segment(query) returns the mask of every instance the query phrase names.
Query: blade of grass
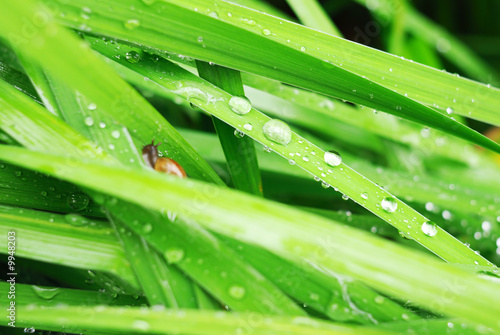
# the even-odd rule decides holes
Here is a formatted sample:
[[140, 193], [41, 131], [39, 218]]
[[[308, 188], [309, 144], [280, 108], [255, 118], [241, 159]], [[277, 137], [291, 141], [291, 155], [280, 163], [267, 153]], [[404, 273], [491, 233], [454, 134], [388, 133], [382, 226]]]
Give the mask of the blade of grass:
[[[57, 156], [37, 153], [20, 148], [1, 146], [0, 159], [44, 172], [72, 182], [78, 183], [123, 199], [128, 200], [159, 211], [167, 208], [201, 222], [212, 230], [247, 243], [257, 245], [305, 267], [314, 266], [327, 274], [340, 272], [368, 283], [373, 287], [388, 294], [408, 299], [434, 311], [458, 317], [496, 329], [500, 328], [496, 316], [500, 311], [495, 310], [498, 290], [497, 284], [438, 261], [428, 256], [399, 246], [364, 233], [300, 211], [239, 192], [211, 186], [215, 191], [209, 196], [202, 190], [208, 184], [193, 180], [186, 181], [145, 171], [140, 171], [103, 165], [95, 162], [83, 161], [73, 169], [73, 173], [67, 174], [65, 168], [65, 159]], [[199, 197], [204, 203], [203, 211], [195, 210], [188, 204]], [[240, 205], [236, 208], [220, 199], [232, 199]], [[168, 193], [161, 191], [166, 188], [170, 189]], [[128, 184], [119, 183], [126, 179]], [[330, 257], [333, 251], [336, 257]]]
[[[226, 159], [235, 188], [245, 191], [251, 194], [262, 195], [262, 184], [253, 140], [247, 137], [241, 137], [235, 140], [235, 129], [219, 119], [212, 117], [213, 122], [218, 136], [225, 154]], [[240, 73], [230, 69], [198, 61], [196, 64], [200, 76], [215, 85], [235, 96], [244, 96], [244, 91]]]
[[302, 23], [304, 25], [323, 32], [329, 34], [336, 36], [342, 36], [342, 35], [336, 26], [335, 26], [319, 3], [315, 0], [287, 0], [288, 5], [292, 8], [294, 12]]
[[[341, 192], [417, 241], [440, 257], [450, 262], [472, 263], [476, 261], [485, 264], [491, 264], [476, 254], [443, 230], [438, 228], [440, 237], [436, 239], [430, 239], [421, 231], [421, 226], [429, 220], [402, 202], [396, 199], [398, 210], [389, 213], [381, 208], [382, 201], [393, 196], [344, 164], [333, 168], [325, 163], [323, 150], [312, 143], [295, 134], [292, 135], [292, 140], [286, 146], [278, 144], [268, 139], [262, 131], [264, 124], [271, 119], [252, 108], [251, 112], [243, 116], [235, 114], [228, 106], [230, 95], [187, 71], [163, 59], [155, 60], [143, 53], [142, 60], [136, 63], [126, 65], [167, 89], [182, 96], [201, 108], [275, 151], [279, 154], [317, 177], [329, 185], [337, 187]], [[120, 49], [110, 50], [103, 42], [95, 48], [121, 64], [126, 62], [116, 57], [129, 50], [122, 45]], [[172, 75], [164, 77], [155, 70], [158, 66]], [[243, 125], [247, 123], [252, 124], [252, 130], [246, 130]], [[215, 104], [210, 97], [217, 97]]]
[[[122, 17], [136, 17], [137, 13], [131, 11], [128, 4], [109, 1], [113, 6], [113, 13], [109, 13], [109, 6], [92, 2], [65, 4], [62, 22], [77, 29], [83, 21], [79, 13], [81, 6], [88, 6], [96, 14], [84, 22], [93, 32], [116, 37], [139, 44], [179, 53], [232, 68], [261, 75], [381, 110], [452, 133], [494, 150], [498, 150], [497, 146], [466, 127], [459, 125], [452, 119], [420, 104], [424, 92], [423, 87], [415, 88], [415, 82], [429, 82], [434, 76], [434, 85], [428, 85], [435, 92], [445, 87], [446, 91], [437, 100], [434, 93], [432, 99], [424, 104], [441, 106], [443, 112], [449, 107], [459, 112], [460, 106], [467, 107], [466, 114], [474, 107], [470, 116], [494, 123], [495, 115], [487, 111], [493, 101], [500, 97], [499, 91], [476, 83], [465, 83], [452, 76], [440, 77], [445, 74], [412, 63], [408, 64], [394, 56], [383, 54], [359, 45], [223, 1], [192, 0], [180, 2], [175, 0], [149, 5], [141, 4], [141, 10], [152, 16], [139, 17], [140, 24], [128, 30], [123, 21], [114, 18], [118, 13]], [[473, 92], [472, 99], [453, 104], [452, 99], [461, 100], [456, 93], [456, 86], [465, 86], [465, 91]], [[215, 5], [219, 14], [217, 19], [210, 16]], [[385, 69], [386, 64], [394, 64], [390, 71]], [[425, 73], [421, 78], [412, 74]], [[158, 16], [158, 11], [170, 14]], [[159, 30], [169, 33], [158, 35]], [[245, 43], [233, 43], [234, 39]], [[413, 84], [407, 86], [409, 78]], [[200, 35], [204, 42], [198, 42]], [[195, 27], [189, 22], [197, 22]], [[461, 96], [468, 93], [462, 91]]]

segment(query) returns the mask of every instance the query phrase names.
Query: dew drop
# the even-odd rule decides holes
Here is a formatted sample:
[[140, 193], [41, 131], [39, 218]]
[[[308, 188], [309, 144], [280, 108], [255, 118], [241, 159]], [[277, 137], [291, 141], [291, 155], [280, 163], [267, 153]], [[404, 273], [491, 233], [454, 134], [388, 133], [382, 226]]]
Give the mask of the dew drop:
[[120, 132], [117, 130], [113, 130], [115, 131], [112, 131], [111, 135], [113, 138], [118, 139], [120, 136]]
[[364, 199], [368, 199], [368, 194], [369, 193], [365, 192], [361, 194], [361, 197]]
[[374, 298], [375, 303], [380, 304], [382, 304], [384, 302], [384, 298], [381, 296], [379, 295], [375, 297], [375, 300]]
[[90, 126], [92, 126], [94, 123], [94, 121], [92, 117], [89, 116], [85, 118], [84, 121], [85, 125]]
[[131, 325], [133, 329], [145, 332], [149, 330], [150, 328], [150, 324], [147, 322], [143, 320], [134, 320]]
[[70, 208], [76, 211], [80, 211], [86, 208], [88, 205], [90, 201], [89, 197], [85, 194], [81, 192], [76, 192], [68, 195], [67, 199], [67, 203]]
[[272, 119], [264, 124], [263, 128], [263, 132], [266, 138], [272, 141], [283, 145], [287, 145], [291, 141], [292, 135], [291, 129], [287, 124], [282, 121], [276, 119]]
[[303, 46], [299, 49], [303, 52], [307, 51], [305, 50], [307, 49]]
[[64, 216], [66, 223], [67, 221], [70, 225], [78, 227], [87, 226], [89, 223], [89, 221], [84, 217], [80, 215], [76, 214], [67, 214]]
[[245, 130], [250, 131], [254, 128], [253, 127], [250, 123], [247, 123], [243, 126]]
[[131, 29], [131, 30], [136, 28], [140, 26], [140, 21], [136, 19], [132, 19], [125, 21], [124, 25], [126, 29]]
[[200, 35], [197, 39], [198, 42], [201, 43], [203, 42], [203, 37], [201, 36]]
[[184, 252], [182, 249], [176, 248], [172, 248], [174, 249], [170, 249], [165, 252], [165, 257], [168, 263], [172, 264], [180, 262], [184, 257]]
[[88, 109], [92, 111], [97, 109], [97, 105], [94, 103], [90, 103], [87, 107]]
[[148, 234], [149, 232], [150, 234], [153, 229], [153, 228], [152, 224], [148, 223], [147, 223], [143, 225], [142, 230], [143, 232], [147, 234]]
[[331, 166], [337, 166], [341, 164], [342, 163], [342, 159], [340, 154], [337, 151], [331, 150], [326, 152], [325, 151], [324, 158], [325, 163]]
[[229, 288], [229, 295], [236, 299], [242, 299], [245, 295], [246, 291], [244, 287], [234, 285]]
[[229, 106], [233, 112], [239, 115], [244, 115], [249, 113], [252, 107], [252, 106], [249, 100], [245, 97], [233, 96], [229, 101]]
[[421, 229], [424, 234], [431, 237], [436, 235], [438, 230], [436, 224], [430, 221], [429, 221], [422, 223]]
[[271, 34], [271, 31], [268, 29], [263, 29], [262, 33], [267, 36]]
[[234, 133], [235, 137], [240, 138], [242, 138], [246, 135], [243, 132], [237, 129], [235, 129]]
[[396, 198], [388, 197], [387, 197], [383, 199], [381, 203], [382, 209], [386, 211], [387, 212], [391, 213], [397, 210], [397, 203], [395, 199]]
[[[295, 165], [296, 164], [295, 160], [291, 159], [288, 161], [290, 165]], [[500, 238], [499, 239], [500, 241]]]
[[453, 108], [449, 107], [447, 107], [446, 110], [447, 114], [452, 114], [454, 112]]
[[54, 298], [58, 293], [59, 295], [60, 289], [58, 288], [44, 288], [34, 285], [32, 285], [32, 289], [37, 296], [41, 298], [46, 300], [50, 300]]
[[131, 52], [127, 52], [125, 56], [126, 60], [130, 63], [137, 63], [140, 59], [141, 57], [139, 53], [135, 51], [129, 51]]
[[31, 328], [24, 328], [24, 333], [31, 334], [33, 334], [35, 332], [35, 328], [33, 327], [29, 327]]

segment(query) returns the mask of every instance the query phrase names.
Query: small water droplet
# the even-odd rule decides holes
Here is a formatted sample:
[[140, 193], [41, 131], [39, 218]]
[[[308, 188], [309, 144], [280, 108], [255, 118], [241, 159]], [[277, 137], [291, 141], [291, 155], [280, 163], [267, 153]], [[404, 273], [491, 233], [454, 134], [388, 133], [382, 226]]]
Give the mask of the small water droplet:
[[262, 33], [267, 36], [271, 34], [271, 31], [268, 29], [263, 29]]
[[307, 49], [303, 46], [299, 49], [303, 52], [307, 51], [305, 50]]
[[90, 201], [89, 197], [85, 194], [81, 192], [76, 192], [68, 195], [67, 199], [67, 203], [72, 209], [76, 211], [80, 211], [86, 208], [88, 205]]
[[198, 42], [201, 43], [203, 42], [203, 37], [201, 36], [200, 35], [197, 39]]
[[330, 187], [330, 186], [331, 185], [326, 182], [324, 180], [321, 184], [322, 187], [326, 189]]
[[269, 153], [271, 152], [271, 148], [267, 147], [269, 146], [264, 146], [263, 149], [264, 152]]
[[291, 159], [288, 161], [290, 165], [295, 165], [296, 164], [295, 160]]
[[113, 130], [115, 131], [112, 131], [111, 135], [113, 138], [118, 139], [120, 136], [120, 132], [117, 130]]
[[126, 21], [125, 21], [124, 25], [126, 29], [131, 29], [131, 30], [136, 28], [140, 26], [140, 21], [136, 19], [130, 19]]
[[308, 156], [304, 156], [303, 159], [304, 161], [308, 162], [309, 161], [309, 157]]
[[243, 132], [237, 129], [234, 130], [234, 135], [238, 138], [242, 138], [246, 135]]
[[365, 192], [361, 194], [361, 197], [364, 199], [368, 199], [368, 194], [369, 193]]
[[251, 110], [252, 106], [249, 100], [245, 97], [233, 96], [229, 101], [229, 106], [233, 112], [239, 115], [243, 115], [248, 114]]
[[375, 303], [380, 304], [382, 304], [384, 302], [384, 298], [381, 296], [379, 295], [375, 297], [375, 300], [374, 298]]
[[253, 127], [250, 123], [247, 123], [243, 126], [245, 130], [250, 131], [254, 128]]
[[184, 257], [184, 252], [182, 249], [176, 248], [172, 248], [174, 249], [170, 249], [165, 252], [165, 257], [168, 263], [172, 264], [180, 262]]
[[345, 194], [343, 194], [342, 197], [343, 200], [349, 200], [349, 196], [348, 196]]
[[85, 118], [84, 121], [85, 125], [90, 126], [92, 126], [94, 123], [94, 121], [92, 117], [89, 116]]
[[29, 327], [31, 328], [24, 328], [24, 333], [31, 334], [35, 332], [35, 328], [33, 327]]
[[292, 132], [290, 128], [287, 124], [282, 121], [276, 119], [272, 119], [264, 124], [263, 128], [263, 132], [266, 138], [271, 141], [278, 143], [282, 145], [287, 145], [291, 140], [292, 136]]
[[236, 299], [242, 299], [245, 295], [246, 291], [244, 287], [234, 285], [229, 288], [229, 295]]
[[137, 63], [140, 59], [141, 57], [139, 53], [135, 51], [129, 51], [131, 52], [127, 52], [125, 56], [126, 60], [130, 63]]
[[87, 107], [88, 109], [92, 111], [97, 109], [97, 105], [94, 103], [90, 103]]
[[383, 199], [381, 203], [382, 208], [387, 212], [391, 213], [397, 210], [397, 203], [395, 198], [389, 197], [387, 197]]
[[437, 229], [437, 225], [434, 223], [430, 221], [429, 221], [422, 223], [421, 229], [424, 234], [431, 237], [436, 235], [438, 230]]
[[141, 320], [134, 320], [131, 325], [134, 330], [137, 330], [145, 332], [149, 330], [150, 329], [150, 325], [147, 321]]
[[453, 108], [449, 107], [447, 107], [446, 110], [447, 114], [452, 114], [454, 112]]
[[87, 226], [89, 223], [89, 221], [84, 217], [80, 215], [76, 214], [66, 214], [64, 217], [66, 222], [67, 222], [72, 225], [78, 227]]
[[337, 151], [331, 150], [326, 152], [325, 151], [324, 158], [325, 163], [331, 166], [337, 166], [341, 164], [342, 163], [342, 159], [340, 154]]
[[59, 288], [43, 288], [35, 285], [31, 285], [32, 289], [36, 295], [43, 299], [47, 300], [51, 300], [52, 299], [58, 294], [59, 294], [60, 290]]
[[101, 128], [105, 128], [106, 127], [106, 123], [104, 122], [99, 122], [99, 127]]
[[143, 232], [147, 234], [151, 232], [153, 229], [153, 228], [152, 224], [148, 223], [147, 223], [143, 225], [142, 230]]

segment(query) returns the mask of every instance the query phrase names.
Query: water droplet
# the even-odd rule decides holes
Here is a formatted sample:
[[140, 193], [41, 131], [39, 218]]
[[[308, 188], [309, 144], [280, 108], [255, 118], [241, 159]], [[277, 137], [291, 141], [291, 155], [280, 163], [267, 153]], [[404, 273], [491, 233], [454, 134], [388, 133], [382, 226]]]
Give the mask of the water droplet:
[[229, 295], [236, 299], [242, 299], [244, 296], [246, 292], [245, 288], [238, 286], [234, 285], [236, 286], [231, 286], [229, 289]]
[[342, 159], [340, 154], [337, 152], [333, 150], [332, 150], [325, 152], [324, 157], [324, 159], [325, 163], [331, 166], [337, 166], [341, 164], [342, 163]]
[[267, 36], [271, 34], [271, 31], [268, 29], [263, 29], [262, 33]]
[[66, 222], [67, 222], [72, 225], [78, 227], [87, 226], [89, 223], [89, 221], [84, 217], [80, 215], [76, 214], [66, 214], [64, 217]]
[[288, 161], [290, 165], [295, 165], [296, 164], [295, 160], [291, 159]]
[[304, 156], [303, 159], [304, 161], [308, 162], [309, 161], [309, 157], [308, 156]]
[[375, 300], [374, 298], [375, 303], [380, 304], [382, 304], [384, 302], [384, 298], [381, 296], [379, 295], [375, 297]]
[[244, 129], [248, 131], [250, 131], [254, 128], [253, 127], [250, 123], [246, 123], [244, 126]]
[[76, 211], [80, 211], [86, 208], [88, 205], [90, 201], [89, 197], [85, 194], [81, 192], [75, 192], [77, 193], [72, 193], [68, 195], [67, 199], [67, 203], [72, 209]]
[[446, 110], [447, 114], [452, 114], [454, 112], [453, 108], [449, 107], [447, 107]]
[[145, 332], [149, 330], [150, 329], [150, 325], [147, 321], [141, 320], [134, 320], [131, 325], [134, 330], [139, 330]]
[[320, 298], [318, 294], [316, 293], [311, 293], [310, 292], [309, 297], [312, 301], [319, 301], [319, 297]]
[[234, 134], [237, 138], [242, 138], [246, 135], [243, 132], [237, 129], [235, 129]]
[[368, 199], [368, 194], [369, 193], [365, 192], [361, 194], [361, 197], [364, 199]]
[[488, 221], [483, 221], [481, 226], [484, 231], [490, 231], [492, 228], [492, 224]]
[[397, 210], [397, 203], [395, 198], [389, 197], [387, 197], [383, 199], [381, 203], [382, 208], [387, 212], [391, 213]]
[[126, 60], [130, 63], [137, 63], [140, 59], [141, 57], [139, 53], [135, 51], [129, 51], [131, 52], [127, 52], [125, 56]]
[[431, 237], [436, 235], [438, 230], [437, 229], [437, 225], [434, 223], [430, 221], [429, 221], [422, 223], [421, 229], [424, 234]]
[[233, 96], [229, 101], [229, 106], [233, 112], [234, 112], [239, 115], [244, 115], [249, 113], [252, 107], [252, 106], [249, 100], [245, 97]]
[[97, 109], [97, 105], [94, 103], [90, 103], [87, 107], [88, 109], [92, 111]]
[[263, 149], [264, 152], [269, 153], [271, 152], [271, 150], [268, 146], [264, 146]]
[[26, 333], [31, 334], [35, 332], [35, 328], [33, 327], [29, 327], [31, 328], [24, 328], [24, 333]]
[[92, 117], [89, 116], [85, 118], [84, 121], [85, 125], [90, 126], [92, 126], [94, 123], [94, 121]]
[[142, 230], [143, 232], [147, 234], [151, 232], [153, 229], [153, 228], [152, 224], [148, 223], [147, 223], [143, 225]]
[[321, 186], [326, 189], [330, 187], [331, 185], [324, 181], [321, 183]]
[[32, 289], [36, 295], [43, 299], [47, 300], [51, 300], [52, 299], [60, 292], [60, 289], [58, 288], [44, 288], [34, 285], [32, 285]]
[[276, 119], [272, 119], [264, 124], [263, 128], [263, 132], [266, 138], [272, 141], [283, 145], [287, 145], [291, 141], [292, 135], [291, 129], [287, 124], [282, 121]]
[[117, 130], [113, 130], [115, 131], [112, 131], [111, 135], [113, 138], [118, 139], [120, 136], [120, 132]]
[[307, 49], [303, 46], [299, 49], [303, 52], [307, 51], [305, 50]]
[[349, 200], [349, 196], [348, 196], [345, 194], [343, 194], [342, 197], [343, 200]]
[[104, 122], [99, 122], [99, 127], [101, 128], [105, 128], [106, 127], [106, 123]]
[[140, 26], [140, 21], [136, 19], [132, 19], [125, 21], [124, 26], [128, 29], [134, 29]]
[[200, 35], [197, 39], [198, 42], [201, 43], [203, 42], [203, 37], [201, 36]]
[[178, 248], [173, 248], [175, 249], [170, 249], [165, 252], [165, 257], [168, 263], [172, 264], [180, 262], [184, 257], [184, 252], [183, 250]]

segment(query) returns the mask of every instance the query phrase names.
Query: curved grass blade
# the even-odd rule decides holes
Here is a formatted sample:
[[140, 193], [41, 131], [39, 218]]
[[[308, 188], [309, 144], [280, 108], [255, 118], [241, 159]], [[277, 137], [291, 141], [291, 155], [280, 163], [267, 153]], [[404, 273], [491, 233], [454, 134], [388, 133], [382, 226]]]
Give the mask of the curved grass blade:
[[[132, 135], [143, 143], [150, 143], [152, 139], [169, 144], [169, 156], [182, 164], [191, 177], [211, 180], [216, 183], [222, 184], [221, 180], [215, 173], [160, 114], [141, 96], [92, 53], [85, 44], [80, 42], [64, 28], [57, 25], [51, 20], [44, 22], [43, 27], [39, 27], [34, 35], [27, 38], [18, 36], [18, 32], [25, 19], [31, 22], [38, 13], [46, 13], [50, 19], [50, 9], [33, 3], [28, 5], [9, 7], [10, 12], [9, 17], [1, 20], [0, 34], [6, 37], [17, 51], [22, 52], [24, 57], [29, 57], [37, 62], [47, 71], [63, 80], [65, 84], [81, 93], [91, 102], [130, 129]], [[133, 113], [139, 109], [141, 113]], [[7, 13], [3, 9], [0, 13]], [[41, 39], [45, 43], [38, 43]]]
[[[123, 54], [129, 49], [122, 45], [119, 49], [106, 47], [105, 42], [99, 42], [93, 46], [108, 57], [130, 68], [171, 91], [180, 95], [204, 110], [226, 122], [255, 140], [267, 146], [279, 154], [323, 181], [328, 185], [332, 185], [364, 207], [393, 225], [401, 231], [426, 247], [440, 257], [450, 262], [465, 263], [481, 262], [486, 265], [491, 263], [476, 254], [443, 230], [438, 228], [440, 237], [436, 239], [430, 239], [421, 231], [421, 226], [429, 220], [387, 192], [344, 164], [334, 167], [327, 164], [324, 159], [325, 152], [319, 147], [297, 135], [293, 134], [290, 143], [281, 145], [268, 139], [262, 131], [263, 127], [270, 119], [253, 108], [247, 115], [238, 115], [229, 108], [230, 95], [187, 71], [163, 59], [157, 60], [145, 53], [141, 55], [142, 61], [128, 65], [121, 59]], [[397, 203], [397, 210], [392, 212], [385, 211], [381, 205], [385, 198]], [[244, 124], [252, 124], [252, 130], [245, 129]], [[169, 77], [163, 77], [162, 71], [170, 73]], [[159, 66], [162, 70], [156, 71]]]
[[[5, 161], [41, 171], [78, 184], [160, 211], [166, 208], [177, 211], [181, 215], [200, 221], [206, 227], [226, 236], [259, 246], [305, 267], [313, 266], [327, 274], [339, 272], [356, 278], [385, 293], [411, 300], [423, 307], [490, 327], [495, 330], [500, 329], [496, 315], [500, 310], [495, 303], [500, 295], [497, 284], [438, 261], [426, 255], [415, 252], [348, 227], [337, 225], [325, 219], [239, 192], [213, 186], [210, 195], [203, 191], [208, 184], [193, 180], [185, 181], [174, 177], [162, 176], [153, 173], [109, 166], [83, 160], [71, 173], [67, 173], [63, 157], [32, 152], [25, 149], [0, 145], [0, 159]], [[202, 199], [204, 206], [203, 211], [195, 210], [190, 204], [195, 199]], [[234, 200], [230, 202], [220, 201], [225, 198]], [[170, 189], [168, 193], [161, 191], [166, 188]], [[232, 203], [239, 203], [238, 209]], [[442, 299], [443, 294], [447, 294], [446, 299]], [[129, 181], [124, 186], [123, 180]]]
[[[103, 3], [84, 3], [72, 2], [71, 7], [64, 4], [65, 14], [61, 21], [77, 29], [81, 20], [80, 7], [87, 6], [97, 13], [85, 22], [94, 32], [159, 49], [187, 55], [243, 71], [257, 74], [384, 111], [435, 128], [443, 130], [500, 153], [500, 146], [471, 129], [464, 126], [451, 118], [417, 102], [419, 98], [410, 91], [395, 93], [393, 87], [400, 87], [401, 77], [394, 85], [384, 86], [375, 80], [381, 76], [381, 72], [371, 73], [363, 66], [362, 70], [367, 72], [360, 73], [352, 50], [357, 49], [353, 43], [303, 27], [223, 1], [192, 0], [179, 2], [175, 0], [154, 3], [149, 6], [130, 0], [131, 4], [119, 3], [109, 0], [114, 14], [109, 13], [109, 6]], [[113, 19], [118, 13], [122, 17], [136, 17], [137, 13], [130, 10], [130, 4], [140, 6], [143, 12], [149, 12], [151, 16], [137, 17], [136, 21], [141, 23], [131, 29], [121, 20]], [[303, 34], [304, 43], [308, 37], [315, 44], [307, 46], [288, 43], [286, 39], [297, 40], [297, 34]], [[365, 57], [358, 62], [370, 63], [375, 59], [373, 50], [365, 49], [359, 53]], [[500, 93], [484, 86], [489, 93], [487, 97], [500, 98]], [[216, 4], [221, 15], [216, 18], [209, 15]], [[319, 35], [325, 44], [318, 52]], [[383, 65], [397, 63], [397, 62], [394, 57]], [[354, 64], [356, 68], [349, 68], [348, 63]], [[343, 61], [348, 52], [350, 59]], [[479, 107], [475, 101], [479, 99], [472, 99], [475, 106]], [[240, 23], [245, 20], [254, 24]], [[370, 65], [378, 71], [379, 66]], [[336, 51], [332, 50], [332, 44], [336, 46]], [[382, 74], [384, 84], [388, 82]], [[475, 109], [478, 115], [483, 111]], [[168, 14], [158, 16], [158, 12]], [[274, 62], [277, 56], [281, 61]], [[405, 92], [410, 98], [404, 97]]]
[[[365, 327], [336, 324], [306, 317], [273, 317], [244, 313], [240, 314], [230, 313], [184, 310], [178, 311], [167, 310], [159, 311], [135, 308], [122, 309], [110, 307], [74, 307], [42, 309], [25, 306], [19, 306], [18, 311], [17, 323], [23, 326], [31, 327], [34, 323], [40, 328], [48, 330], [78, 333], [91, 331], [102, 332], [111, 331], [116, 334], [129, 334], [135, 332], [158, 334], [208, 335], [231, 334], [237, 334], [242, 331], [248, 331], [256, 335], [266, 335], [271, 333], [278, 335], [349, 335], [361, 333], [371, 335], [391, 334], [392, 332], [385, 330], [381, 331], [371, 327]], [[2, 325], [8, 322], [2, 319]]]

